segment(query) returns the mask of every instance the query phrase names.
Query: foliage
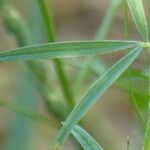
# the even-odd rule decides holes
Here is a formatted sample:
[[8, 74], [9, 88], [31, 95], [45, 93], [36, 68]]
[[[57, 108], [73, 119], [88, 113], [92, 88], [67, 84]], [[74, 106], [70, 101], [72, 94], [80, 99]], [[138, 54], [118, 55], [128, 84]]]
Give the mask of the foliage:
[[[149, 114], [147, 121], [143, 116], [143, 109], [148, 108], [149, 100], [146, 100], [149, 96], [148, 90], [144, 95], [135, 87], [131, 87], [130, 84], [124, 84], [123, 80], [137, 76], [149, 80], [149, 77], [142, 73], [131, 70], [130, 74], [125, 74], [127, 69], [134, 61], [144, 49], [150, 49], [148, 26], [145, 15], [142, 2], [141, 0], [127, 0], [129, 7], [139, 33], [142, 37], [144, 41], [124, 40], [96, 40], [72, 42], [56, 42], [56, 38], [52, 15], [49, 16], [46, 6], [43, 0], [39, 0], [37, 1], [45, 27], [49, 43], [39, 44], [34, 45], [29, 43], [30, 39], [30, 30], [16, 9], [8, 2], [0, 1], [2, 15], [8, 31], [16, 37], [20, 47], [12, 50], [5, 50], [0, 52], [0, 62], [23, 61], [29, 71], [32, 73], [34, 81], [36, 81], [35, 87], [40, 94], [50, 115], [53, 119], [50, 120], [46, 117], [42, 116], [37, 113], [28, 111], [27, 109], [17, 104], [10, 103], [5, 101], [0, 100], [0, 106], [6, 107], [16, 112], [39, 122], [46, 124], [59, 127], [62, 121], [66, 118], [58, 134], [55, 146], [55, 149], [60, 149], [70, 134], [71, 132], [85, 150], [102, 150], [102, 148], [86, 131], [76, 124], [82, 124], [82, 118], [95, 103], [112, 85], [116, 85], [130, 91], [134, 106], [136, 109], [143, 124], [145, 129], [146, 120], [147, 122], [147, 126], [145, 132], [145, 141], [143, 145], [144, 150], [149, 150], [150, 132], [149, 128], [150, 120]], [[76, 105], [74, 99], [74, 95], [76, 95], [76, 91], [71, 91], [68, 85], [69, 85], [68, 78], [63, 67], [63, 64], [60, 58], [76, 57], [81, 56], [87, 56], [87, 54], [90, 58], [84, 67], [98, 75], [98, 80], [94, 82], [87, 92]], [[51, 59], [59, 79], [65, 101], [65, 105], [59, 102], [56, 105], [54, 102], [55, 96], [53, 96], [53, 92], [47, 75], [44, 63], [35, 61], [38, 59]], [[97, 64], [97, 58], [92, 56], [94, 55], [111, 53], [125, 50], [130, 50], [125, 56], [118, 61], [113, 66], [100, 76], [98, 70], [93, 67], [91, 63], [95, 59]], [[106, 34], [117, 10], [121, 3], [121, 0], [115, 1], [116, 3], [112, 0], [111, 6], [98, 33], [96, 38], [102, 39]], [[83, 82], [85, 75], [88, 71], [82, 74], [77, 87], [81, 86], [80, 82]], [[120, 76], [122, 77], [118, 80], [117, 80]], [[115, 12], [112, 15], [111, 12]], [[127, 27], [127, 22], [125, 24]]]

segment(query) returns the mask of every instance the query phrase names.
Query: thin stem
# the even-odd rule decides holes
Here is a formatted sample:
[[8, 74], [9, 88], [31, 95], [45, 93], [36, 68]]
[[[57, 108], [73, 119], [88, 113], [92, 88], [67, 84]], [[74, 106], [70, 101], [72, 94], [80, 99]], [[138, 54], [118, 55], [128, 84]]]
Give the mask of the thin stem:
[[128, 136], [127, 139], [127, 150], [130, 150], [130, 140]]
[[[4, 3], [6, 4], [1, 8], [3, 18], [9, 32], [14, 35], [17, 41], [19, 46], [25, 46], [31, 44], [32, 38], [30, 40], [30, 32], [28, 27], [24, 19], [23, 18], [15, 8], [8, 3]], [[37, 81], [36, 87], [38, 87], [42, 86], [43, 88], [38, 89], [38, 91], [43, 100], [49, 114], [54, 118], [60, 119], [57, 116], [58, 112], [58, 109], [56, 113], [56, 109], [54, 112], [54, 108], [51, 106], [49, 97], [48, 96], [46, 92], [46, 88], [43, 87], [50, 87], [48, 81], [45, 79], [47, 79], [45, 71], [43, 64], [39, 62], [27, 61], [24, 64], [32, 74]], [[60, 115], [61, 120], [65, 118], [64, 117]], [[48, 88], [49, 92], [50, 93], [51, 93], [50, 88]], [[31, 73], [30, 76], [31, 78]], [[38, 86], [39, 85], [41, 86]]]
[[45, 6], [44, 0], [38, 0], [39, 7], [43, 17], [47, 33], [48, 39], [50, 42], [55, 42], [56, 37], [55, 36], [55, 31], [54, 27], [53, 18], [51, 14], [50, 16], [47, 9], [46, 8], [46, 4]]
[[[73, 96], [69, 87], [69, 86], [65, 72], [62, 66], [62, 65], [61, 61], [57, 59], [53, 59], [53, 63], [54, 63], [57, 74], [62, 87], [63, 93], [66, 100], [67, 104], [69, 108], [69, 110], [72, 110], [73, 106], [74, 108], [74, 103]], [[55, 35], [53, 22], [52, 15], [48, 15], [50, 14], [48, 12], [46, 6], [44, 2], [44, 0], [38, 0], [39, 7], [41, 11], [44, 21], [47, 32], [47, 34], [49, 42], [55, 42], [56, 38]]]
[[55, 128], [61, 126], [56, 122], [58, 121], [54, 119], [56, 118], [50, 119], [49, 118], [49, 117], [44, 116], [35, 112], [32, 112], [20, 105], [9, 101], [1, 100], [0, 101], [0, 107], [4, 107], [8, 108], [8, 109], [13, 111], [19, 114], [27, 117], [33, 120], [49, 126], [51, 126]]
[[109, 30], [115, 16], [121, 4], [122, 0], [112, 0], [109, 8], [108, 9], [108, 10], [103, 20], [102, 21], [102, 22], [98, 30], [96, 35], [96, 39], [104, 39], [104, 36], [105, 38]]
[[[133, 86], [133, 81], [132, 81], [130, 69], [128, 69], [127, 72], [129, 80], [129, 83], [131, 88], [130, 95], [131, 93], [132, 104], [133, 104], [139, 118], [142, 126], [145, 130], [145, 122], [143, 117], [140, 111], [135, 98]], [[129, 13], [128, 9], [129, 9], [128, 7], [127, 0], [126, 0], [124, 6], [124, 23], [125, 37], [127, 40], [129, 37], [129, 19], [128, 17]], [[126, 50], [126, 53], [128, 53], [128, 50]]]
[[150, 148], [150, 101], [149, 99], [148, 110], [147, 123], [145, 134], [144, 145], [143, 146], [143, 150], [149, 150]]
[[128, 5], [127, 0], [126, 0], [124, 6], [124, 26], [125, 34], [125, 38], [128, 39], [129, 35], [129, 12], [128, 8], [129, 10]]

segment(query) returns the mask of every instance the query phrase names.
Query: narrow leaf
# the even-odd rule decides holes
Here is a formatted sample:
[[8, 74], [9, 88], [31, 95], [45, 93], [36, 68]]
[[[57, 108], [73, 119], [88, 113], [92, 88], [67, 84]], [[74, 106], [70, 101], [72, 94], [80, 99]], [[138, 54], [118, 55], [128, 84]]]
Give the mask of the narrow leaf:
[[77, 124], [81, 118], [97, 100], [99, 98], [100, 98], [103, 94], [115, 81], [127, 68], [134, 60], [138, 55], [141, 52], [142, 48], [140, 47], [138, 47], [116, 63], [116, 64], [100, 77], [96, 83], [90, 88], [88, 92], [78, 104], [73, 110], [69, 116], [68, 117], [60, 131], [58, 136], [57, 143], [61, 145], [61, 143], [62, 145], [70, 133], [71, 129], [72, 129], [73, 125]]
[[149, 111], [148, 115], [147, 126], [145, 134], [145, 139], [144, 146], [144, 150], [150, 150], [150, 100], [149, 102]]
[[4, 107], [10, 110], [12, 110], [12, 111], [24, 116], [38, 122], [45, 124], [49, 126], [53, 126], [54, 127], [58, 126], [55, 122], [54, 120], [51, 120], [47, 117], [42, 115], [35, 112], [32, 112], [26, 108], [19, 104], [14, 103], [9, 101], [1, 100], [0, 98], [0, 107]]
[[124, 1], [122, 0], [111, 0], [110, 5], [109, 3], [109, 7], [104, 17], [100, 26], [98, 30], [95, 38], [98, 39], [104, 39], [106, 36], [110, 28], [110, 27], [112, 24], [120, 7], [122, 2]]
[[103, 148], [89, 135], [84, 129], [77, 125], [74, 125], [71, 131], [71, 132], [82, 146], [85, 150], [103, 150]]
[[133, 47], [138, 45], [142, 43], [139, 42], [131, 41], [87, 41], [83, 42], [60, 42], [37, 45], [33, 46], [29, 46], [16, 49], [13, 50], [3, 51], [0, 53], [0, 62], [10, 61], [23, 60], [39, 59], [46, 58], [59, 58], [70, 57], [86, 55], [91, 55], [99, 53], [108, 53], [117, 51]]
[[141, 0], [128, 0], [128, 4], [129, 6], [133, 17], [138, 30], [141, 35], [144, 39], [144, 40], [148, 41], [148, 33], [149, 35], [148, 31], [148, 28], [146, 19], [144, 10], [143, 5]]

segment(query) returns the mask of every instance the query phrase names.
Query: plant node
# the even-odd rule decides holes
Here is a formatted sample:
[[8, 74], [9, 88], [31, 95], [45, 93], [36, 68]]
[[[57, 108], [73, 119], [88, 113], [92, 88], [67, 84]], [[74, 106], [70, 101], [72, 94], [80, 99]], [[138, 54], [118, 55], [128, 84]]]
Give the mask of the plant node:
[[150, 42], [149, 41], [145, 43], [144, 44], [144, 48], [150, 48]]

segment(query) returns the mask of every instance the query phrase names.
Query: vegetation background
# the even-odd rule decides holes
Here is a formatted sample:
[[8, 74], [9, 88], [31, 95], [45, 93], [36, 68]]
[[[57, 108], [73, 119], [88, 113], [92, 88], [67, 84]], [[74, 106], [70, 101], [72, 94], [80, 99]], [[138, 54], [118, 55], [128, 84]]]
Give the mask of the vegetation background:
[[[113, 86], [106, 92], [102, 98], [103, 100], [96, 103], [83, 119], [83, 124], [86, 129], [105, 149], [118, 150], [127, 150], [127, 141], [130, 140], [130, 150], [141, 150], [143, 141], [144, 132], [139, 120], [130, 100], [130, 93], [119, 87]], [[45, 0], [48, 8], [52, 8], [53, 12], [56, 32], [57, 37], [57, 41], [74, 41], [94, 39], [95, 36], [110, 4], [110, 0], [53, 0], [50, 2], [49, 0]], [[18, 149], [25, 150], [47, 150], [52, 148], [58, 131], [57, 129], [32, 120], [16, 113], [1, 106], [0, 111], [0, 150], [14, 150]], [[48, 116], [47, 112], [39, 94], [29, 80], [26, 73], [21, 73], [24, 67], [19, 64], [14, 62], [12, 63], [4, 63], [0, 64], [0, 95], [1, 99], [5, 99], [14, 102], [17, 98], [20, 103], [20, 99], [23, 95], [22, 105], [30, 110]], [[39, 13], [37, 4], [35, 0], [12, 0], [11, 2], [26, 20], [31, 31], [31, 35], [34, 37], [32, 43], [36, 44], [47, 42], [47, 38], [43, 22], [42, 24], [41, 14]], [[111, 26], [105, 39], [118, 39], [120, 40], [125, 39], [124, 22], [124, 7], [123, 3], [118, 10]], [[75, 82], [79, 76], [80, 70], [76, 68], [74, 62], [79, 62], [79, 65], [84, 64], [88, 57], [78, 57], [80, 58], [62, 59], [63, 65], [69, 79], [69, 88], [73, 91], [79, 89], [74, 86]], [[15, 37], [6, 30], [2, 17], [0, 15], [0, 50], [11, 49], [18, 47]], [[57, 91], [57, 95], [53, 95], [59, 98], [63, 96], [60, 85], [53, 67], [51, 61], [46, 61], [45, 65], [47, 72], [53, 91]], [[98, 57], [105, 65], [100, 66], [100, 71], [102, 72], [116, 62], [124, 53], [120, 52], [111, 54], [99, 56]], [[146, 52], [143, 52], [134, 63], [132, 67], [143, 70], [147, 68], [149, 57]], [[78, 95], [76, 95], [76, 101], [80, 100], [80, 96], [84, 94], [86, 90], [90, 85], [91, 82], [95, 80], [97, 76], [93, 75], [89, 71], [89, 77], [85, 82]], [[132, 18], [130, 16], [129, 21], [130, 30], [129, 34], [131, 39], [137, 40], [141, 40], [141, 39], [137, 32]], [[150, 24], [150, 15], [149, 10], [150, 4], [149, 0], [143, 0], [145, 10], [148, 23]], [[140, 90], [146, 90], [147, 81], [142, 82], [144, 81], [136, 82], [136, 87]], [[71, 140], [68, 140], [65, 145], [64, 149], [73, 150], [75, 149]], [[26, 94], [25, 89], [30, 92]], [[48, 9], [50, 14], [52, 9]]]

